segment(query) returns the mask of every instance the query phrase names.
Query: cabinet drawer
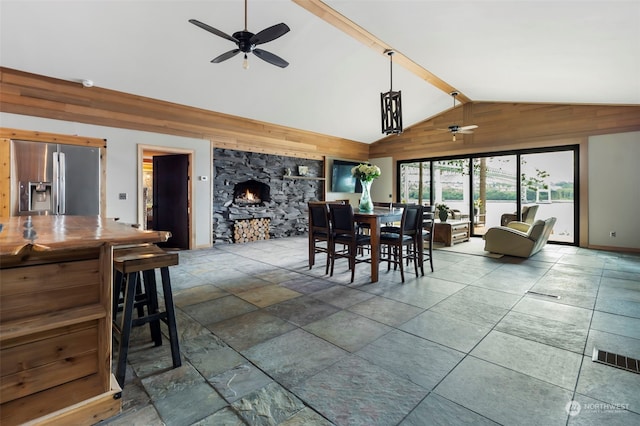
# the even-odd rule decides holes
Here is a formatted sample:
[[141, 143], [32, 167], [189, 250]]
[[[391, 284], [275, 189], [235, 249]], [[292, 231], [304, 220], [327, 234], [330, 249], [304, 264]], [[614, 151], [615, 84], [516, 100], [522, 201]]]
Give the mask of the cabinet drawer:
[[467, 233], [455, 233], [457, 234], [452, 234], [452, 241], [456, 242], [459, 241], [468, 239], [468, 237]]
[[464, 232], [468, 230], [469, 229], [469, 225], [465, 223], [466, 224], [460, 224], [452, 225], [451, 227], [452, 233], [460, 232]]
[[43, 333], [32, 341], [13, 346], [10, 341], [7, 349], [3, 348], [0, 354], [2, 358], [2, 374], [0, 390], [0, 402], [4, 404], [9, 401], [29, 395], [96, 373], [98, 369], [97, 345], [98, 341], [98, 321], [93, 321], [86, 324], [75, 326], [75, 331], [71, 332], [67, 329], [58, 329]]
[[26, 318], [79, 306], [94, 304], [100, 301], [100, 289], [101, 279], [100, 264], [98, 259], [87, 260], [2, 269], [2, 285], [0, 289], [0, 321], [3, 322]]

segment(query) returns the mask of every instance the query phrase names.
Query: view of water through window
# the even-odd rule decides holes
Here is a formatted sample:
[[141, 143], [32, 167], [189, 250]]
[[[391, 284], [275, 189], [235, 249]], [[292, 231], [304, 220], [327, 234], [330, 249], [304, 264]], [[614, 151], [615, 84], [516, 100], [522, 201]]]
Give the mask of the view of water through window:
[[[490, 156], [409, 161], [399, 163], [399, 193], [401, 202], [429, 204], [446, 204], [458, 217], [473, 222], [473, 235], [483, 235], [489, 227], [499, 226], [517, 218], [517, 212], [524, 213], [520, 218], [527, 221], [556, 217], [557, 221], [549, 241], [576, 243], [575, 229], [576, 195], [574, 178], [575, 174], [575, 147], [544, 152], [521, 152]], [[528, 207], [536, 207], [527, 212]]]

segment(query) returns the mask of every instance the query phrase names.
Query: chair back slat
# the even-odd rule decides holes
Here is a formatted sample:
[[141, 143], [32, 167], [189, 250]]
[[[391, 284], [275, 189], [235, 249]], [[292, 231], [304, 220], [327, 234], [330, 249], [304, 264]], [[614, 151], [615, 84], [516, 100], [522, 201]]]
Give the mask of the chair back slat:
[[328, 209], [326, 203], [320, 203], [310, 202], [308, 203], [310, 215], [310, 229], [319, 228], [329, 228], [328, 215]]
[[421, 231], [422, 225], [422, 214], [423, 208], [419, 205], [407, 205], [404, 209], [403, 213], [404, 221], [402, 226], [404, 235], [412, 235], [416, 234]]
[[334, 234], [351, 234], [355, 233], [355, 226], [353, 209], [351, 205], [347, 204], [330, 204], [329, 206], [331, 226]]

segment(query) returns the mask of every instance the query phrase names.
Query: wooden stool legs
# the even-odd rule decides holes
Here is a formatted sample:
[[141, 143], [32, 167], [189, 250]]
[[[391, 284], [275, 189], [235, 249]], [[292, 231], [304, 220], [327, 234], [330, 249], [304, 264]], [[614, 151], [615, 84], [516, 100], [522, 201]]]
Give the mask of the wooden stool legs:
[[161, 269], [161, 274], [165, 306], [171, 306], [171, 309], [166, 309], [166, 320], [168, 327], [171, 349], [173, 366], [178, 368], [181, 364], [181, 360], [179, 350], [179, 344], [175, 313], [171, 286], [170, 282], [169, 271], [167, 267]]
[[[181, 360], [179, 350], [179, 343], [169, 270], [168, 266], [161, 266], [160, 270], [165, 309], [164, 311], [160, 311], [157, 293], [155, 269], [140, 270], [124, 273], [116, 270], [116, 279], [114, 283], [114, 325], [114, 334], [118, 339], [118, 351], [115, 376], [120, 386], [124, 389], [125, 373], [132, 327], [150, 324], [151, 337], [156, 347], [162, 345], [162, 337], [160, 325], [160, 321], [164, 321], [168, 327], [169, 338], [172, 357], [172, 363], [174, 368], [181, 366]], [[119, 306], [122, 306], [122, 314], [119, 325], [116, 321], [116, 315], [119, 310]], [[119, 300], [121, 292], [124, 292], [124, 297], [121, 305]], [[137, 308], [138, 317], [134, 319], [134, 308]], [[138, 282], [142, 273], [142, 282]], [[145, 305], [147, 309], [146, 315], [144, 311]]]

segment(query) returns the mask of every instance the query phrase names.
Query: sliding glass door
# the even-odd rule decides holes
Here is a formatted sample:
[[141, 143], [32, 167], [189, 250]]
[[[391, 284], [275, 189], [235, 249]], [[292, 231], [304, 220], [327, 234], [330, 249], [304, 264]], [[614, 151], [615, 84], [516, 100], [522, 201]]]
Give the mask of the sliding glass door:
[[[538, 150], [529, 150], [452, 158], [441, 158], [399, 162], [398, 177], [398, 199], [403, 202], [427, 204], [443, 203], [456, 212], [456, 217], [472, 222], [472, 235], [481, 236], [491, 227], [503, 225], [512, 220], [534, 220], [556, 217], [557, 221], [549, 241], [575, 244], [577, 233], [576, 166], [577, 146]], [[533, 206], [536, 215], [523, 218], [522, 212]]]
[[398, 198], [400, 202], [405, 203], [430, 204], [431, 194], [431, 179], [430, 162], [424, 162], [418, 161], [416, 162], [410, 162], [402, 163], [399, 168], [400, 176], [399, 182], [401, 182]]
[[434, 172], [432, 181], [434, 194], [434, 202], [437, 204], [445, 204], [449, 209], [454, 211], [454, 218], [469, 219], [470, 205], [470, 194], [468, 181], [469, 169], [469, 158], [451, 159], [435, 161], [433, 167]]
[[576, 224], [575, 219], [576, 215], [575, 188], [574, 178], [575, 174], [575, 156], [574, 151], [558, 151], [527, 154], [520, 155], [522, 205], [537, 205], [536, 219], [545, 219], [551, 217], [556, 217], [556, 224], [548, 241], [574, 243], [576, 238], [575, 232]]
[[473, 158], [473, 173], [472, 178], [474, 207], [473, 230], [474, 235], [483, 235], [489, 228], [501, 225], [502, 215], [516, 213], [517, 207], [517, 190], [518, 186], [517, 159], [517, 155], [503, 155], [499, 156]]

